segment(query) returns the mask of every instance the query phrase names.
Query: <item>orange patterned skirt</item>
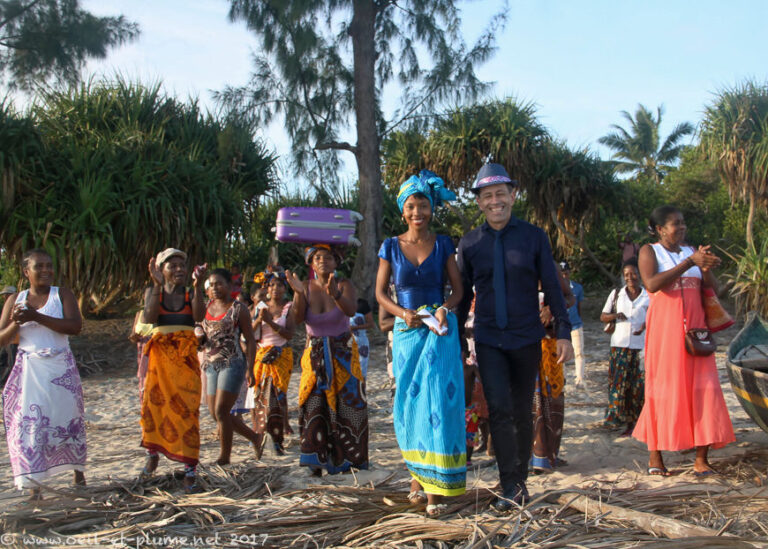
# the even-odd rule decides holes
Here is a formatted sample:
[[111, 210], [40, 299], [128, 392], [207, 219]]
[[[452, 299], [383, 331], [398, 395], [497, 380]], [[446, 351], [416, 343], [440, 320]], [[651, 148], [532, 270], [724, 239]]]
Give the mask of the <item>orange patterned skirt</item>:
[[145, 346], [145, 352], [149, 357], [142, 402], [141, 416], [142, 438], [141, 446], [161, 453], [170, 459], [195, 466], [199, 459], [200, 440], [199, 433], [199, 409], [201, 394], [200, 368], [197, 356], [197, 341], [193, 332], [189, 330], [164, 334], [155, 334]]

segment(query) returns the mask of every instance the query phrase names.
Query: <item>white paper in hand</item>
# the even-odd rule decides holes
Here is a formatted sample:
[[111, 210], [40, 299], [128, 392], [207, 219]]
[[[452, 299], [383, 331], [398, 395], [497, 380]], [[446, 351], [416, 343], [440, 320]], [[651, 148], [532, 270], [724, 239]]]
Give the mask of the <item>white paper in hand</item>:
[[268, 306], [265, 302], [261, 301], [260, 301], [256, 304], [256, 308], [257, 312], [259, 310], [268, 308]]
[[441, 328], [439, 322], [430, 312], [425, 309], [421, 309], [417, 314], [421, 317], [423, 323], [428, 327], [433, 329], [440, 335], [445, 335], [448, 330], [447, 326]]

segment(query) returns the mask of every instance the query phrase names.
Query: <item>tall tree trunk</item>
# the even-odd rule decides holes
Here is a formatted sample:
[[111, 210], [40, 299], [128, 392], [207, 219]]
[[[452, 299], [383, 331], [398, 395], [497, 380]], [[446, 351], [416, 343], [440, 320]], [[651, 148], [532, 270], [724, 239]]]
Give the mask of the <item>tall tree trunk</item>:
[[754, 190], [750, 190], [749, 195], [749, 205], [748, 216], [746, 226], [746, 241], [749, 248], [753, 250], [755, 249], [753, 231], [754, 221], [756, 210], [756, 198]]
[[377, 258], [378, 246], [381, 240], [381, 228], [383, 208], [379, 146], [376, 111], [375, 52], [375, 30], [374, 25], [376, 13], [373, 2], [369, 0], [354, 0], [353, 5], [353, 16], [349, 31], [352, 39], [354, 75], [354, 96], [357, 136], [356, 159], [359, 177], [359, 197], [361, 213], [365, 217], [360, 226], [360, 239], [362, 243], [353, 271], [352, 279], [357, 289], [359, 296], [371, 301], [374, 294], [375, 275], [378, 263]]

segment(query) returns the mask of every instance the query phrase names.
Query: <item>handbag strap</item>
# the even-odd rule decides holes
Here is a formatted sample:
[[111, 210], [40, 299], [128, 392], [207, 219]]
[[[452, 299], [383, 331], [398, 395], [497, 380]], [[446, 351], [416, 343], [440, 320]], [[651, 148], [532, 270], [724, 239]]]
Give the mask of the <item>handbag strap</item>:
[[614, 288], [614, 290], [611, 308], [611, 314], [615, 314], [616, 313], [618, 296], [619, 296], [620, 288], [616, 287], [618, 288]]
[[[683, 313], [683, 320], [684, 334], [688, 332], [685, 310], [685, 302], [683, 290], [683, 285], [681, 281], [679, 281], [680, 287], [681, 298]], [[661, 247], [668, 256], [674, 265], [676, 267], [680, 262], [675, 260], [675, 259], [672, 255], [664, 246], [660, 244]], [[678, 278], [682, 280], [682, 275]]]

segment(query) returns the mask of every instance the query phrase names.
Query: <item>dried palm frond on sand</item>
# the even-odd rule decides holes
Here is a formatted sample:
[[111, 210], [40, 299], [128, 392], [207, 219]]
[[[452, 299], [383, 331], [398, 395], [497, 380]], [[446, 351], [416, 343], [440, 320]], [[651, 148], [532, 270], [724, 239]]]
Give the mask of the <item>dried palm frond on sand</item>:
[[671, 545], [675, 547], [762, 547], [768, 539], [768, 490], [750, 483], [731, 483], [753, 477], [755, 455], [748, 456], [722, 464], [724, 480], [702, 495], [702, 486], [678, 483], [660, 490], [615, 489], [607, 482], [587, 490], [552, 491], [537, 494], [529, 504], [507, 516], [497, 516], [486, 510], [494, 495], [488, 490], [472, 490], [461, 497], [450, 499], [448, 513], [437, 519], [426, 519], [422, 508], [409, 507], [402, 489], [396, 489], [389, 476], [377, 485], [354, 486], [309, 486], [300, 490], [286, 489], [288, 475], [304, 474], [292, 466], [268, 467], [243, 464], [226, 467], [200, 467], [199, 481], [207, 492], [196, 495], [181, 495], [181, 481], [170, 474], [145, 481], [122, 482], [74, 491], [45, 489], [46, 499], [39, 503], [7, 507], [0, 515], [0, 530], [16, 534], [13, 541], [19, 545], [61, 537], [69, 547], [103, 545], [134, 547], [139, 545], [248, 547], [259, 546], [329, 547], [509, 547], [606, 547]]

